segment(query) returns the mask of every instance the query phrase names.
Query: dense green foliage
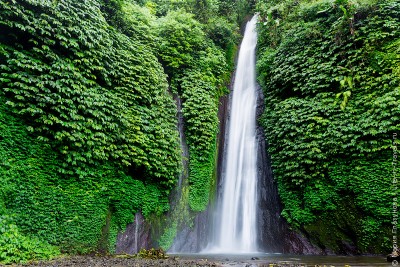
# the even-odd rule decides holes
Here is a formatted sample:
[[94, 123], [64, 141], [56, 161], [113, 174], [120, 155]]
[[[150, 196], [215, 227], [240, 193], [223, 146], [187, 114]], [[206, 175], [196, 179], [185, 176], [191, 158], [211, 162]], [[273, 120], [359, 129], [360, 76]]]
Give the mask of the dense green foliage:
[[[219, 123], [217, 115], [218, 109], [218, 100], [220, 95], [216, 91], [217, 87], [213, 83], [216, 77], [211, 73], [206, 73], [213, 65], [213, 70], [218, 69], [218, 64], [224, 63], [223, 57], [219, 57], [218, 49], [213, 54], [211, 50], [204, 60], [199, 59], [200, 62], [204, 62], [204, 69], [202, 73], [191, 70], [182, 80], [181, 87], [184, 92], [182, 96], [184, 100], [183, 113], [185, 119], [188, 135], [187, 139], [190, 153], [189, 167], [190, 173], [189, 178], [191, 185], [189, 200], [190, 207], [195, 211], [201, 211], [205, 209], [208, 203], [212, 182], [214, 181], [213, 176], [216, 164], [215, 158], [216, 150], [216, 137]], [[209, 76], [203, 75], [208, 74]]]
[[[94, 0], [77, 1], [0, 0], [0, 179], [0, 193], [1, 239], [0, 262], [20, 262], [56, 256], [60, 253], [85, 253], [93, 251], [114, 251], [117, 233], [134, 220], [134, 214], [139, 211], [149, 220], [161, 218], [170, 208], [168, 196], [176, 184], [182, 163], [177, 126], [177, 110], [174, 98], [182, 98], [185, 133], [190, 149], [189, 180], [181, 201], [175, 210], [204, 210], [207, 206], [215, 168], [216, 140], [219, 124], [217, 114], [219, 97], [225, 93], [237, 41], [237, 22], [244, 18], [237, 10], [250, 7], [246, 1], [229, 1], [229, 10], [225, 1], [209, 0], [164, 1]], [[172, 220], [163, 233], [160, 244], [167, 249], [175, 235], [181, 219]]]
[[[168, 209], [168, 192], [175, 184], [179, 169], [180, 158], [176, 125], [176, 108], [172, 98], [167, 91], [168, 84], [162, 67], [147, 46], [109, 27], [104, 19], [96, 1], [60, 1], [56, 3], [41, 1], [1, 1], [0, 26], [1, 91], [0, 150], [2, 168], [0, 173], [1, 187], [0, 199], [2, 214], [12, 214], [15, 224], [12, 229], [16, 233], [21, 233], [22, 245], [20, 257], [7, 254], [1, 261], [22, 261], [49, 255], [33, 248], [30, 244], [38, 240], [58, 246], [64, 252], [89, 252], [97, 249], [102, 238], [102, 227], [106, 224], [107, 214], [111, 211], [112, 217], [109, 224], [108, 249], [113, 252], [117, 232], [131, 222], [136, 211], [141, 210], [146, 217], [153, 213], [160, 215]], [[50, 254], [57, 251], [48, 248]]]
[[166, 15], [157, 21], [157, 35], [158, 53], [171, 82], [171, 88], [174, 94], [183, 101], [182, 113], [185, 123], [185, 131], [189, 148], [189, 179], [190, 183], [189, 204], [193, 211], [203, 211], [207, 207], [215, 169], [216, 139], [219, 122], [217, 117], [219, 97], [225, 93], [230, 69], [227, 63], [227, 55], [222, 48], [228, 50], [235, 42], [236, 35], [232, 33], [236, 28], [226, 28], [226, 32], [215, 38], [222, 47], [217, 46], [202, 28], [206, 27], [196, 20], [193, 15], [182, 10], [170, 10]]
[[7, 264], [15, 262], [21, 262], [25, 263], [29, 260], [36, 259], [48, 259], [60, 253], [56, 247], [52, 247], [46, 242], [41, 241], [36, 237], [31, 237], [21, 234], [18, 228], [13, 221], [12, 218], [6, 215], [0, 215], [0, 262]]
[[[132, 3], [114, 2], [113, 7], [120, 6], [120, 11], [116, 11], [110, 23], [129, 36], [134, 32], [138, 33], [146, 41], [151, 44], [152, 48], [161, 61], [170, 83], [170, 88], [174, 97], [182, 99], [183, 105], [182, 112], [185, 123], [185, 134], [187, 138], [190, 152], [189, 167], [190, 192], [188, 202], [193, 211], [203, 211], [209, 202], [210, 188], [213, 184], [215, 166], [216, 140], [219, 124], [217, 116], [219, 97], [227, 92], [226, 88], [233, 65], [233, 59], [238, 38], [236, 22], [243, 19], [243, 14], [239, 14], [239, 9], [248, 10], [251, 6], [245, 1], [240, 1], [241, 7], [237, 6], [235, 1], [229, 12], [223, 9], [224, 1], [186, 0], [188, 1], [147, 1], [145, 5], [148, 11]], [[132, 23], [130, 18], [139, 10], [141, 10], [140, 25]]]
[[[254, 1], [236, 0], [83, 0], [40, 1], [36, 0], [0, 0], [0, 263], [47, 259], [63, 253], [86, 253], [94, 251], [114, 252], [117, 233], [134, 220], [134, 214], [139, 211], [148, 219], [160, 222], [159, 245], [168, 250], [181, 224], [191, 225], [194, 212], [205, 210], [215, 187], [219, 98], [226, 93], [238, 39], [238, 26], [254, 5]], [[282, 214], [293, 227], [308, 233], [316, 244], [341, 252], [343, 241], [355, 244], [360, 252], [384, 252], [390, 247], [391, 198], [398, 193], [391, 189], [392, 165], [392, 135], [400, 129], [400, 0], [363, 0], [273, 1], [259, 0], [257, 6], [260, 13], [258, 58], [259, 80], [266, 95], [266, 110], [260, 121], [265, 128], [274, 170], [284, 208]], [[179, 199], [167, 219], [163, 215], [170, 210], [169, 198], [182, 168], [176, 114], [182, 112], [185, 125], [184, 132], [189, 148], [188, 181], [184, 181]], [[182, 109], [178, 110], [174, 99], [182, 99]]]
[[[316, 243], [340, 252], [340, 240], [348, 240], [356, 245], [360, 252], [384, 253], [390, 250], [390, 235], [392, 199], [397, 193], [391, 188], [393, 176], [391, 166], [393, 155], [392, 149], [393, 133], [400, 131], [400, 4], [399, 0], [377, 1], [323, 1], [308, 1], [292, 2], [260, 1], [257, 6], [260, 12], [258, 62], [259, 80], [264, 90], [266, 108], [261, 120], [268, 140], [275, 178], [278, 183], [280, 195], [284, 205], [283, 215], [293, 227], [309, 232]], [[327, 227], [314, 227], [322, 220], [332, 227], [326, 232]], [[351, 199], [352, 204], [342, 200]]]
[[85, 169], [85, 165], [94, 165], [99, 161], [113, 160], [124, 166], [136, 165], [134, 168], [143, 168], [149, 176], [162, 178], [158, 181], [167, 186], [174, 185], [177, 168], [177, 134], [175, 130], [174, 105], [171, 98], [167, 93], [167, 84], [161, 67], [152, 54], [147, 52], [145, 47], [110, 28], [106, 24], [94, 2], [79, 4], [72, 1], [62, 1], [55, 6], [35, 5], [41, 12], [34, 13], [29, 8], [35, 1], [31, 3], [27, 0], [26, 5], [3, 2], [2, 22], [5, 39], [1, 47], [1, 55], [7, 64], [2, 66], [2, 82], [8, 105], [18, 114], [27, 117], [33, 122], [28, 130], [40, 133], [42, 141], [50, 140], [66, 158], [65, 173], [72, 173], [68, 166], [76, 166], [74, 172], [82, 176], [89, 174]]
[[[45, 241], [58, 246], [63, 251], [84, 253], [96, 250], [99, 245], [108, 210], [112, 210], [113, 218], [114, 236], [110, 237], [110, 243], [115, 242], [117, 231], [133, 220], [133, 214], [140, 209], [146, 216], [155, 212], [160, 214], [168, 209], [168, 197], [154, 185], [145, 186], [142, 181], [136, 180], [109, 164], [88, 168], [91, 174], [81, 178], [75, 175], [66, 175], [59, 172], [63, 167], [57, 153], [52, 150], [49, 144], [38, 140], [28, 131], [21, 119], [17, 119], [5, 110], [5, 104], [1, 105], [0, 130], [2, 140], [0, 147], [0, 156], [2, 167], [0, 173], [2, 184], [0, 192], [0, 201], [2, 214], [10, 213], [18, 227], [17, 231], [33, 235]], [[21, 260], [33, 259], [33, 253], [31, 258], [25, 259], [22, 255]], [[111, 252], [114, 247], [110, 246]]]

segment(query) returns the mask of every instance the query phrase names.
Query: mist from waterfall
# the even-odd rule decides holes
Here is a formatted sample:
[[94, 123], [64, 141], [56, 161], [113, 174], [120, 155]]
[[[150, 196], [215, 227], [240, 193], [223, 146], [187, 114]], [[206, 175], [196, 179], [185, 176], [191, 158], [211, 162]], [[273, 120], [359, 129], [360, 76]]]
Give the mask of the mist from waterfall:
[[204, 252], [215, 253], [252, 253], [257, 252], [257, 157], [256, 122], [257, 89], [255, 67], [256, 60], [255, 52], [257, 40], [256, 26], [257, 16], [255, 16], [247, 23], [242, 43], [240, 48], [232, 95], [228, 131], [226, 152], [223, 164], [222, 181], [222, 189], [214, 220], [214, 229], [208, 245]]

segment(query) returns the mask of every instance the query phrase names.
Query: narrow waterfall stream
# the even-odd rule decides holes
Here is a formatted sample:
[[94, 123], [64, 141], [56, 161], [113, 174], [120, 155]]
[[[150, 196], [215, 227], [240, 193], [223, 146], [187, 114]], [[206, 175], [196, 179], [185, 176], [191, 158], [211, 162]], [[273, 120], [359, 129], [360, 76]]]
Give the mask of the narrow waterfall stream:
[[256, 123], [257, 90], [255, 68], [255, 51], [257, 40], [256, 25], [257, 17], [255, 16], [247, 23], [242, 43], [240, 48], [232, 96], [228, 130], [227, 144], [225, 158], [223, 164], [221, 197], [217, 207], [214, 224], [214, 230], [206, 251], [212, 253], [252, 253], [257, 252], [257, 203], [258, 199], [257, 192], [257, 156]]

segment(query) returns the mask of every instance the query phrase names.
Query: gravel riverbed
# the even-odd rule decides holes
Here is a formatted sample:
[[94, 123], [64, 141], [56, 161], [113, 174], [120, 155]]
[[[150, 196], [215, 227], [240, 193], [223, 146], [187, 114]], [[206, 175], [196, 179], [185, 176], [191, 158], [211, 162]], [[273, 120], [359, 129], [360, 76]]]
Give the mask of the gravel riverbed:
[[164, 267], [168, 266], [175, 267], [379, 267], [384, 267], [393, 266], [382, 256], [362, 256], [356, 257], [334, 256], [296, 256], [286, 255], [262, 257], [245, 257], [231, 256], [230, 258], [220, 257], [216, 258], [198, 255], [192, 256], [178, 256], [172, 255], [167, 259], [143, 259], [127, 256], [93, 256], [88, 255], [84, 256], [80, 256], [64, 257], [49, 261], [42, 261], [21, 265], [5, 265], [8, 267], [153, 267], [157, 266]]
[[[219, 261], [204, 259], [181, 259], [177, 257], [166, 259], [159, 259], [155, 260], [149, 259], [125, 258], [121, 257], [91, 256], [77, 256], [71, 257], [62, 258], [50, 261], [41, 261], [23, 265], [7, 265], [14, 267], [144, 267], [157, 266], [164, 267], [168, 266], [175, 267], [229, 267], [237, 267], [241, 266], [246, 267], [269, 267], [269, 264], [262, 264], [256, 263], [225, 260], [223, 261]], [[278, 265], [270, 265], [274, 267], [278, 267]]]

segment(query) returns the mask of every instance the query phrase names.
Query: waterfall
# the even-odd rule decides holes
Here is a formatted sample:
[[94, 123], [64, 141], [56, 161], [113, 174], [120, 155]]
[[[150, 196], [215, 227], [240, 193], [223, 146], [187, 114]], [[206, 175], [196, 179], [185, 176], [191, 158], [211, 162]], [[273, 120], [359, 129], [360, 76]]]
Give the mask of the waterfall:
[[140, 251], [139, 244], [139, 226], [140, 228], [139, 221], [139, 216], [135, 216], [135, 227], [134, 227], [135, 229], [134, 244], [135, 251], [139, 252]]
[[256, 122], [257, 92], [255, 68], [255, 51], [257, 40], [256, 26], [257, 18], [255, 15], [247, 24], [240, 49], [232, 95], [226, 151], [222, 175], [222, 190], [215, 217], [213, 235], [206, 249], [207, 252], [216, 253], [248, 253], [257, 252], [257, 208], [258, 204], [257, 189], [257, 155]]

